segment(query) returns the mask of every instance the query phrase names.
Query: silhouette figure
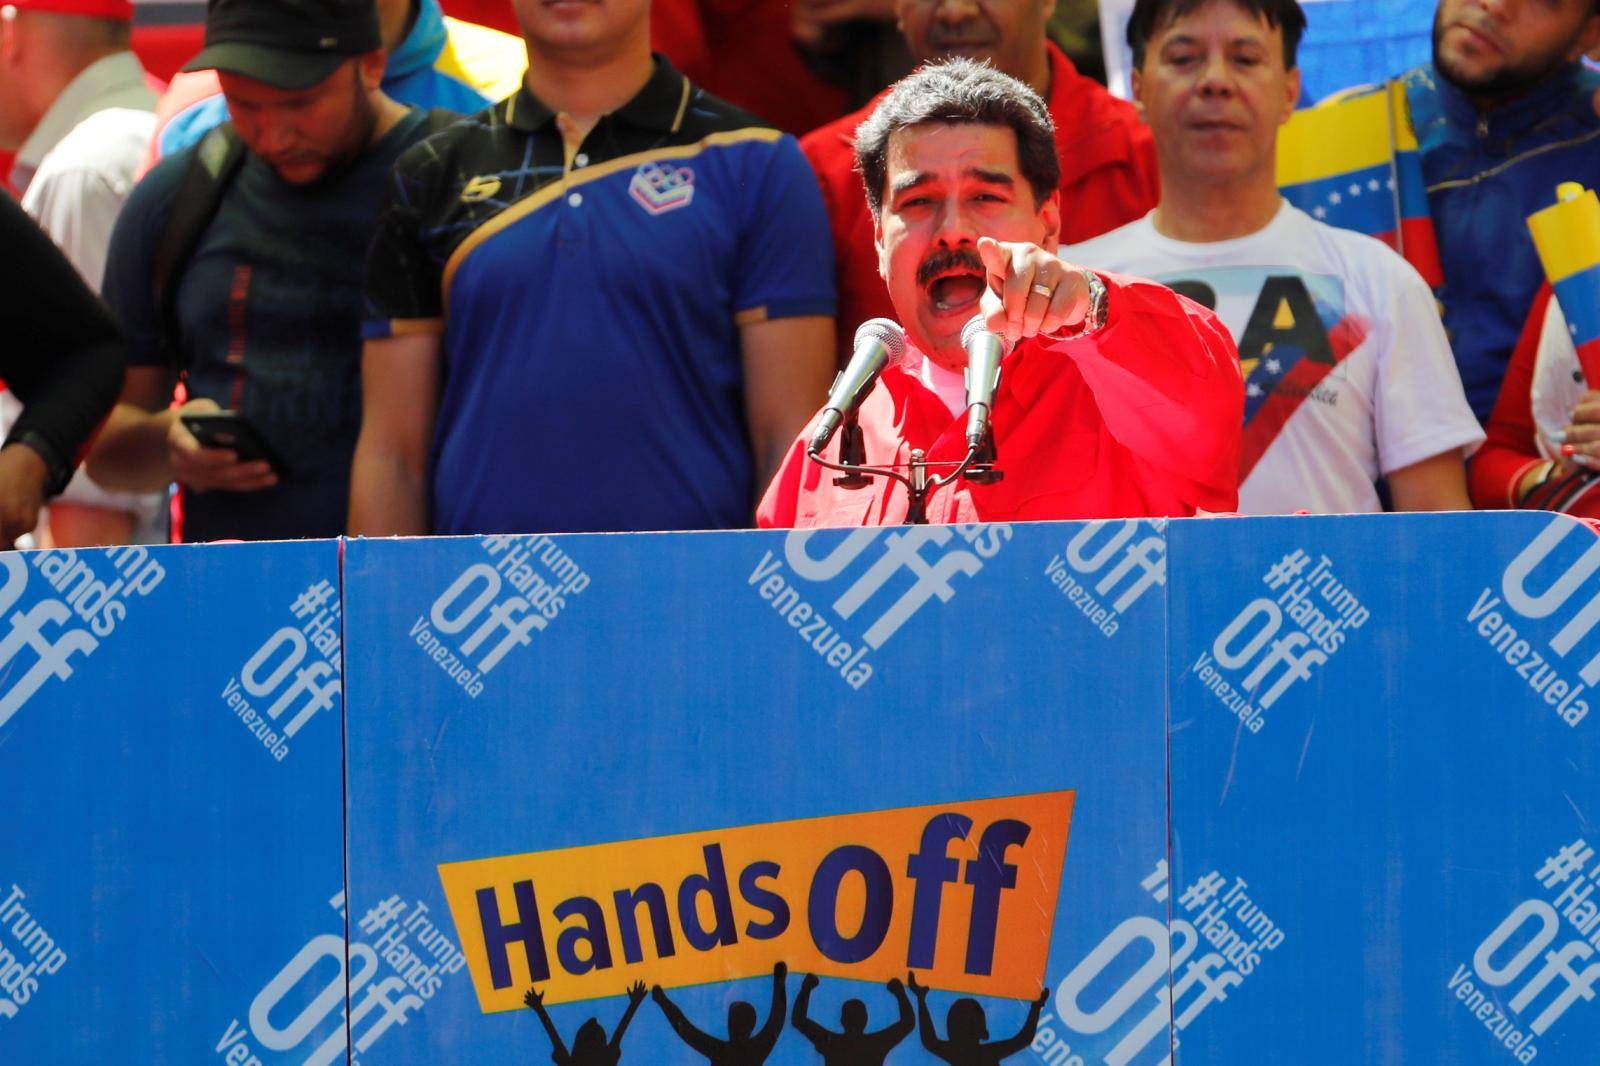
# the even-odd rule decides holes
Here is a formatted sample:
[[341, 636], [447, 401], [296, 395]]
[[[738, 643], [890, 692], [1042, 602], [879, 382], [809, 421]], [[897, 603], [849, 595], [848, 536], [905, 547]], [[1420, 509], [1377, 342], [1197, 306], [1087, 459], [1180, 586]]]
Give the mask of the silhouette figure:
[[876, 1032], [867, 1033], [868, 1010], [860, 999], [849, 999], [841, 1006], [840, 1020], [843, 1031], [837, 1033], [824, 1028], [809, 1018], [809, 1004], [811, 993], [819, 984], [818, 976], [812, 974], [805, 976], [794, 1007], [793, 1024], [811, 1043], [822, 1057], [825, 1066], [882, 1066], [888, 1053], [915, 1029], [916, 1020], [912, 1005], [900, 980], [891, 978], [886, 987], [898, 1000], [900, 1015], [895, 1023]]
[[524, 998], [525, 1004], [536, 1012], [548, 1035], [553, 1049], [551, 1059], [558, 1066], [616, 1066], [620, 1059], [623, 1036], [636, 1010], [646, 996], [646, 985], [641, 981], [628, 988], [628, 1004], [609, 1042], [600, 1023], [593, 1016], [581, 1025], [569, 1052], [543, 1005], [543, 993], [531, 988]]
[[728, 1009], [728, 1040], [713, 1037], [694, 1026], [658, 984], [650, 993], [674, 1030], [687, 1046], [707, 1059], [711, 1066], [762, 1066], [771, 1052], [781, 1031], [786, 1011], [785, 979], [788, 967], [782, 961], [775, 966], [773, 974], [773, 995], [770, 1015], [760, 1031], [756, 1032], [757, 1013], [752, 1005], [743, 1001], [733, 1002]]
[[1049, 988], [1042, 989], [1038, 998], [1032, 1002], [1024, 1025], [1016, 1035], [1006, 1040], [984, 1043], [989, 1037], [984, 1009], [975, 999], [961, 998], [952, 1003], [947, 1014], [947, 1040], [938, 1039], [926, 1002], [927, 989], [916, 982], [915, 974], [910, 974], [907, 984], [917, 1000], [921, 1039], [924, 1047], [938, 1059], [952, 1066], [995, 1066], [1030, 1045], [1034, 1037], [1042, 1008], [1049, 998]]

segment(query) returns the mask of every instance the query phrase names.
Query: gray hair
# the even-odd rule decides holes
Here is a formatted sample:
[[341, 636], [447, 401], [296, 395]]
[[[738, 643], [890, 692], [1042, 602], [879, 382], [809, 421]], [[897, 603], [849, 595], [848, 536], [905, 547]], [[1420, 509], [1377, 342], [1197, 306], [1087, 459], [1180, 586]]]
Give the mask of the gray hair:
[[1019, 170], [1034, 192], [1036, 203], [1041, 203], [1059, 186], [1060, 166], [1055, 143], [1053, 122], [1044, 101], [1026, 84], [983, 63], [963, 58], [954, 58], [926, 65], [897, 83], [855, 132], [856, 167], [862, 173], [869, 205], [876, 216], [881, 210], [887, 175], [887, 150], [890, 137], [895, 131], [925, 123], [973, 124], [1008, 127], [1016, 134]]

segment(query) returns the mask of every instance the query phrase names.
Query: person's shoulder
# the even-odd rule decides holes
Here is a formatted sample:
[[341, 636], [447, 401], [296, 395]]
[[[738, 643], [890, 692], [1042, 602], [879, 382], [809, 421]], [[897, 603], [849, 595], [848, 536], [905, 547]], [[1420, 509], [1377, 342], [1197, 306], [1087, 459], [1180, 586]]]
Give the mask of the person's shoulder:
[[201, 146], [193, 145], [163, 158], [152, 167], [133, 189], [123, 210], [123, 216], [132, 218], [159, 216], [163, 219], [170, 213], [176, 200], [185, 176], [197, 158]]
[[453, 121], [441, 123], [431, 111], [422, 113], [422, 119], [414, 131], [412, 143], [398, 156], [395, 167], [397, 175], [410, 180], [424, 180], [432, 175], [447, 172], [453, 160], [493, 145], [508, 128], [504, 120], [507, 99], [468, 115], [456, 117]]
[[1064, 246], [1061, 250], [1062, 257], [1074, 263], [1090, 267], [1105, 266], [1114, 270], [1131, 268], [1127, 265], [1139, 257], [1139, 253], [1149, 247], [1148, 236], [1152, 229], [1148, 214], [1101, 235], [1075, 244]]
[[1131, 134], [1146, 127], [1133, 104], [1114, 95], [1101, 83], [1079, 72], [1069, 58], [1052, 43], [1048, 43], [1052, 84], [1046, 104], [1057, 127], [1058, 138], [1065, 144], [1096, 137], [1104, 137], [1109, 130], [1119, 129]]
[[96, 111], [77, 124], [60, 143], [76, 145], [99, 142], [103, 150], [120, 150], [126, 141], [137, 140], [141, 155], [155, 129], [157, 121], [154, 112], [140, 109], [117, 107]]
[[832, 165], [842, 165], [846, 170], [854, 167], [854, 145], [856, 129], [871, 115], [877, 104], [876, 99], [862, 108], [831, 121], [805, 134], [800, 140], [802, 149], [815, 166], [824, 163]]
[[127, 108], [111, 108], [95, 112], [74, 126], [51, 150], [42, 161], [34, 182], [50, 181], [69, 173], [91, 173], [126, 192], [143, 162], [155, 125], [155, 115], [150, 112]]
[[704, 153], [706, 159], [715, 159], [737, 182], [748, 183], [749, 192], [760, 193], [762, 176], [804, 174], [808, 182], [815, 188], [816, 178], [796, 139], [772, 123], [688, 82], [683, 104], [683, 118], [672, 138], [678, 145]]
[[1303, 235], [1291, 243], [1298, 256], [1313, 254], [1326, 261], [1320, 265], [1335, 270], [1348, 285], [1364, 289], [1377, 296], [1395, 288], [1416, 287], [1427, 289], [1426, 283], [1412, 265], [1390, 245], [1374, 236], [1334, 226], [1314, 218], [1293, 205], [1285, 205], [1284, 211], [1293, 213], [1287, 221]]
[[753, 140], [776, 142], [786, 135], [775, 124], [713, 94], [686, 80], [682, 119], [678, 134], [683, 140], [692, 142], [714, 137], [722, 139], [744, 135]]

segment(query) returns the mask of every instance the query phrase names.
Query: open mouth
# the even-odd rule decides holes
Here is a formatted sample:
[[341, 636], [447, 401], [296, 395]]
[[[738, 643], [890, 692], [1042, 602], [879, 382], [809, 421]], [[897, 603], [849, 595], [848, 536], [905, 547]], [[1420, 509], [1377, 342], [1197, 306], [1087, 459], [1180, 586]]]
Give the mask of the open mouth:
[[927, 287], [934, 309], [941, 313], [964, 310], [975, 305], [981, 297], [985, 284], [984, 278], [979, 274], [963, 271], [943, 275], [930, 282]]

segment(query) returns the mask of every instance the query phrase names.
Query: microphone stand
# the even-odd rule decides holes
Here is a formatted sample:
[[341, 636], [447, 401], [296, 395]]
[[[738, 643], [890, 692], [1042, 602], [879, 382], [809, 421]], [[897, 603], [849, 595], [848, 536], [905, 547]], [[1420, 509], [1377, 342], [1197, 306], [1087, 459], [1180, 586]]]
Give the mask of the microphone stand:
[[[997, 454], [991, 430], [978, 447], [970, 447], [964, 459], [957, 463], [947, 461], [929, 462], [923, 449], [913, 449], [906, 464], [871, 466], [866, 464], [861, 429], [853, 413], [840, 428], [840, 461], [836, 463], [823, 458], [818, 451], [808, 449], [808, 458], [825, 468], [841, 472], [844, 476], [832, 479], [836, 486], [852, 489], [867, 487], [874, 477], [888, 477], [904, 485], [908, 493], [908, 509], [904, 524], [927, 524], [926, 502], [933, 492], [960, 479], [979, 484], [992, 484], [1004, 478], [1003, 472], [995, 468]], [[949, 474], [930, 477], [930, 471], [937, 467], [955, 467]], [[902, 474], [896, 467], [906, 468], [910, 473]]]

